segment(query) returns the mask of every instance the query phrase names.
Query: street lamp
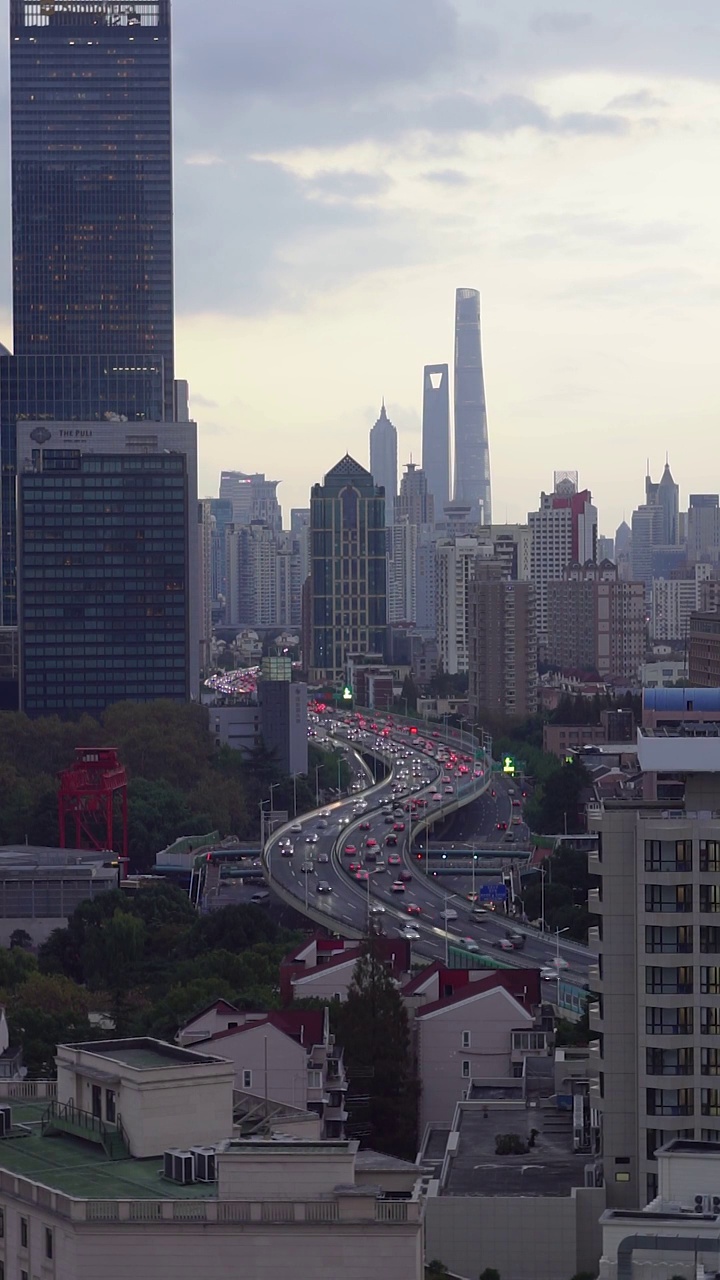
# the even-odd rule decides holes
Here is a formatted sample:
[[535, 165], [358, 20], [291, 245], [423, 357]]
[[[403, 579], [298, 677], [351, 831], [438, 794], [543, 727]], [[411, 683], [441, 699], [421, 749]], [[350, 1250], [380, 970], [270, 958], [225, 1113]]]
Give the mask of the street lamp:
[[293, 786], [293, 816], [295, 820], [297, 817], [297, 779], [299, 775], [295, 772], [292, 776]]
[[315, 778], [316, 800], [316, 807], [319, 808], [320, 804], [319, 779], [319, 775], [322, 769], [322, 764], [315, 767]]

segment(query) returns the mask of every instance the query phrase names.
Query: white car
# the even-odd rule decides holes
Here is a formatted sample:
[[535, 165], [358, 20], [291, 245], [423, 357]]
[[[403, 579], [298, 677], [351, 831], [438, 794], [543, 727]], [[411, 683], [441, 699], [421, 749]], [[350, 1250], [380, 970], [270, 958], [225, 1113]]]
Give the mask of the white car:
[[461, 939], [461, 944], [466, 951], [473, 952], [479, 952], [480, 948], [478, 944], [474, 939], [467, 937]]
[[399, 932], [401, 937], [408, 940], [418, 940], [421, 936], [419, 930], [412, 926], [404, 926]]
[[444, 908], [441, 914], [446, 920], [458, 920], [458, 913], [455, 909], [451, 908]]

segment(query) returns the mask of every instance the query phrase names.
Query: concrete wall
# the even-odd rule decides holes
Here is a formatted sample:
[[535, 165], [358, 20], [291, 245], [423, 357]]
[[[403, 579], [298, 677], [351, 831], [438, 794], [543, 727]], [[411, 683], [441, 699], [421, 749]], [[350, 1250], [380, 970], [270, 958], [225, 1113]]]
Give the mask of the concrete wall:
[[[487, 1266], [496, 1268], [504, 1280], [568, 1280], [582, 1265], [592, 1271], [596, 1269], [600, 1253], [600, 1228], [587, 1225], [598, 1219], [604, 1207], [604, 1191], [598, 1190], [580, 1190], [576, 1197], [442, 1197], [429, 1199], [426, 1208], [426, 1257], [441, 1259], [450, 1270], [467, 1277], [477, 1277]], [[592, 1253], [594, 1261], [587, 1261]]]
[[[443, 1009], [416, 1019], [419, 1073], [422, 1087], [420, 1106], [420, 1133], [428, 1123], [448, 1123], [452, 1121], [456, 1106], [473, 1079], [478, 1080], [511, 1076], [511, 1033], [513, 1029], [531, 1028], [533, 1019], [504, 989], [495, 988]], [[468, 1049], [463, 1047], [463, 1034], [468, 1031], [470, 1042]], [[463, 1075], [463, 1062], [469, 1062], [469, 1076]]]
[[319, 1144], [309, 1156], [304, 1146], [299, 1144], [295, 1151], [282, 1142], [273, 1149], [271, 1144], [264, 1144], [256, 1151], [250, 1151], [246, 1144], [241, 1151], [229, 1144], [228, 1149], [218, 1156], [218, 1195], [220, 1200], [279, 1200], [312, 1199], [332, 1193], [338, 1185], [352, 1186], [354, 1182], [354, 1151], [349, 1144]]
[[323, 969], [307, 978], [297, 977], [293, 983], [294, 997], [298, 999], [314, 998], [325, 999], [332, 999], [337, 993], [344, 1000], [352, 980], [357, 959], [353, 958], [345, 964]]

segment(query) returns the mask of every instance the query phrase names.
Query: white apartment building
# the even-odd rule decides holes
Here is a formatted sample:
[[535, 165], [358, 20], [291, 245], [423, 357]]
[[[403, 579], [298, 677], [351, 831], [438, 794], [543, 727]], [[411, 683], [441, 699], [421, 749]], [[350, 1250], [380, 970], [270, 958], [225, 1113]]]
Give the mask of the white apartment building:
[[695, 564], [693, 577], [678, 579], [653, 579], [652, 587], [651, 638], [656, 642], [679, 640], [687, 640], [690, 614], [700, 609], [700, 583], [710, 579], [712, 570], [710, 564]]
[[390, 533], [391, 543], [391, 551], [388, 564], [388, 619], [389, 623], [400, 622], [415, 622], [417, 615], [416, 587], [417, 583], [417, 555], [419, 527], [415, 524], [411, 524], [407, 518], [394, 524]]
[[143, 1039], [59, 1046], [56, 1097], [53, 1081], [4, 1086], [9, 1097], [0, 1144], [0, 1272], [9, 1280], [127, 1280], [128, 1275], [157, 1280], [197, 1280], [197, 1276], [245, 1276], [254, 1280], [287, 1280], [289, 1275], [316, 1280], [366, 1280], [368, 1275], [403, 1280], [422, 1280], [422, 1215], [416, 1167], [372, 1153], [358, 1154], [356, 1142], [240, 1138], [233, 1133], [233, 1064], [219, 1057]]
[[592, 1101], [602, 1120], [603, 1160], [609, 1207], [633, 1209], [654, 1198], [658, 1191], [657, 1149], [673, 1139], [720, 1142], [720, 738], [692, 735], [693, 725], [684, 724], [682, 737], [669, 736], [668, 730], [646, 730], [638, 735], [638, 762], [643, 773], [685, 777], [684, 808], [659, 801], [607, 801], [589, 825], [600, 834], [599, 852], [589, 855], [589, 872], [600, 877], [601, 888], [590, 892], [589, 909], [600, 917], [600, 925], [590, 931], [590, 946], [597, 951], [597, 965], [590, 970], [590, 987], [599, 997], [590, 1008], [590, 1027], [600, 1038], [592, 1046], [598, 1081]]
[[510, 578], [519, 581], [530, 581], [532, 566], [532, 536], [529, 525], [511, 524], [494, 524], [490, 526], [482, 526], [477, 533], [481, 544], [491, 544], [493, 558], [502, 562]]
[[475, 561], [479, 555], [490, 557], [492, 553], [491, 544], [482, 546], [476, 537], [458, 537], [451, 539], [442, 539], [436, 545], [436, 579], [435, 588], [436, 610], [436, 635], [440, 659], [447, 674], [467, 673], [469, 666], [469, 614], [468, 585], [474, 579]]
[[590, 501], [576, 491], [576, 482], [562, 481], [551, 494], [542, 493], [539, 510], [528, 513], [528, 525], [531, 538], [530, 555], [530, 577], [536, 588], [537, 629], [539, 644], [544, 645], [547, 630], [547, 582], [562, 579], [564, 569], [573, 562], [583, 564], [596, 559], [597, 509]]

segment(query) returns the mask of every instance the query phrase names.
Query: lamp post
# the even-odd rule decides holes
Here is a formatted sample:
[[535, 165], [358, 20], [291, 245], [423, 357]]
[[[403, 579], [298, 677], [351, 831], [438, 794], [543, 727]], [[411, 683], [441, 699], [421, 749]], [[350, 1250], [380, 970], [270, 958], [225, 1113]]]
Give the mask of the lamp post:
[[293, 788], [293, 816], [295, 820], [297, 817], [297, 782], [298, 774], [292, 774]]
[[556, 982], [557, 986], [556, 995], [557, 1006], [559, 1011], [560, 1005], [560, 977], [561, 973], [560, 964], [560, 944], [559, 940], [561, 934], [569, 932], [569, 927], [561, 929], [556, 928]]
[[319, 779], [319, 775], [323, 767], [322, 764], [315, 767], [315, 778], [316, 800], [316, 807], [319, 808], [320, 804]]

